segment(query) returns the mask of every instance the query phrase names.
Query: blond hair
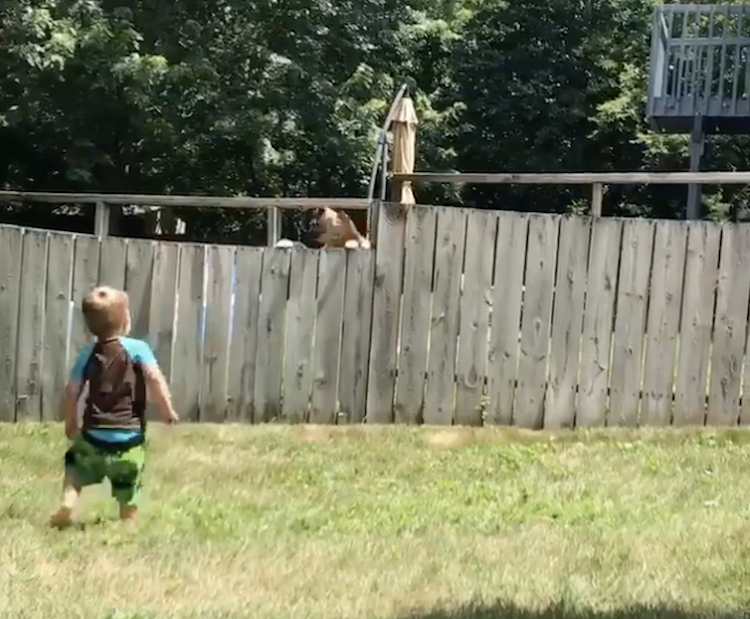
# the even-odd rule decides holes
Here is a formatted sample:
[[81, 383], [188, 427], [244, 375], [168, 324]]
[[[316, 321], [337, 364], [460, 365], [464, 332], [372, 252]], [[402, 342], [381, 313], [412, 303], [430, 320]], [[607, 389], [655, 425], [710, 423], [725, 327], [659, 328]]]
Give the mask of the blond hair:
[[128, 334], [130, 330], [130, 322], [129, 299], [125, 292], [109, 286], [100, 286], [94, 288], [84, 297], [81, 307], [85, 323], [89, 331], [99, 339], [104, 339]]

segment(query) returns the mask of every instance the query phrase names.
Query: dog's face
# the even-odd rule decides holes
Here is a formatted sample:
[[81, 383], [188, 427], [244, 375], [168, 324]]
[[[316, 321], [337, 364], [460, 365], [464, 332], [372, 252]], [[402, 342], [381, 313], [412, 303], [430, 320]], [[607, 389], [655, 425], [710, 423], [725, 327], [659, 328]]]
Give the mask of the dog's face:
[[361, 235], [349, 216], [343, 212], [336, 211], [330, 208], [326, 207], [316, 216], [317, 233], [318, 242], [323, 246], [331, 248], [371, 248], [370, 242]]

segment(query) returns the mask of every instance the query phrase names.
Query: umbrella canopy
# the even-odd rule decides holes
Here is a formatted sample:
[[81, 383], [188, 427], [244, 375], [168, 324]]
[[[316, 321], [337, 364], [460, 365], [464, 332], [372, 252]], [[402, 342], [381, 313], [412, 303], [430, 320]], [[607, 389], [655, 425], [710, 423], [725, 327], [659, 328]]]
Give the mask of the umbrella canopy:
[[[412, 99], [404, 96], [401, 101], [392, 123], [393, 145], [392, 150], [391, 169], [392, 173], [413, 173], [415, 166], [416, 134], [418, 120]], [[393, 188], [392, 201], [407, 204], [416, 204], [411, 182], [395, 183]]]

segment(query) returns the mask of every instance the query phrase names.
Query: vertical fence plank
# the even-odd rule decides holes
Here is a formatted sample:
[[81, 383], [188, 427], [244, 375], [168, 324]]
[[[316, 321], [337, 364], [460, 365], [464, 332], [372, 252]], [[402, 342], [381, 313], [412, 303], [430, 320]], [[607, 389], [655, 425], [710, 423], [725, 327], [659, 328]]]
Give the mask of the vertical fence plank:
[[560, 217], [548, 215], [531, 215], [529, 222], [529, 234], [522, 316], [520, 355], [518, 374], [518, 388], [516, 405], [514, 413], [514, 425], [535, 429], [542, 428], [544, 416], [544, 400], [547, 369], [551, 313]]
[[[155, 248], [153, 268], [152, 287], [150, 295], [149, 326], [149, 337], [159, 364], [165, 376], [170, 380], [172, 375], [174, 327], [176, 309], [179, 256], [179, 245], [175, 243], [159, 242]], [[104, 253], [105, 241], [103, 239], [102, 249]]]
[[18, 343], [16, 357], [16, 421], [40, 421], [42, 417], [42, 384], [44, 328], [45, 324], [44, 305], [47, 265], [47, 232], [26, 229], [23, 239], [22, 258], [23, 272], [20, 287], [18, 327]]
[[713, 223], [691, 221], [688, 228], [687, 250], [685, 265], [685, 279], [682, 302], [675, 396], [674, 425], [704, 425], [706, 413], [707, 377], [709, 364], [715, 295], [720, 243], [720, 228]]
[[284, 390], [282, 408], [282, 413], [285, 419], [293, 423], [303, 423], [308, 420], [313, 372], [313, 340], [315, 331], [316, 305], [316, 297], [319, 251], [310, 249], [302, 249], [291, 252], [291, 268], [289, 298], [287, 309], [286, 337], [283, 382]]
[[66, 233], [50, 233], [48, 244], [47, 277], [45, 295], [45, 314], [42, 391], [42, 419], [46, 421], [63, 419], [63, 411], [61, 405], [64, 387], [68, 377], [67, 366], [68, 334], [73, 266], [73, 254], [74, 236]]
[[110, 286], [124, 291], [125, 285], [127, 245], [127, 240], [123, 238], [106, 236], [101, 238], [101, 245], [98, 284], [103, 285]]
[[578, 402], [576, 420], [576, 426], [605, 426], [607, 413], [613, 322], [622, 230], [622, 221], [607, 219], [597, 219], [592, 222], [591, 242], [580, 361]]
[[258, 321], [259, 325], [256, 359], [256, 370], [254, 384], [255, 422], [268, 421], [278, 418], [281, 412], [281, 403], [285, 334], [286, 308], [290, 269], [290, 255], [286, 249], [265, 249], [262, 272], [260, 309]]
[[311, 393], [310, 423], [335, 423], [338, 416], [338, 382], [344, 295], [344, 286], [346, 279], [346, 251], [341, 249], [323, 250], [320, 256], [316, 311], [312, 395]]
[[642, 220], [624, 222], [617, 295], [612, 364], [609, 424], [633, 427], [638, 426], [646, 316], [654, 234], [654, 222]]
[[98, 282], [100, 243], [98, 237], [79, 235], [75, 239], [73, 276], [72, 287], [72, 298], [73, 302], [69, 351], [68, 352], [68, 364], [72, 365], [82, 347], [92, 341], [92, 336], [86, 328], [81, 311], [82, 300], [91, 289], [96, 286]]
[[153, 277], [154, 245], [153, 241], [129, 240], [126, 257], [125, 289], [129, 297], [131, 316], [131, 333], [133, 337], [151, 341], [149, 330], [152, 281]]
[[22, 268], [22, 245], [23, 229], [13, 227], [0, 227], [0, 421], [14, 421], [16, 405], [16, 354], [18, 338], [18, 319], [20, 284]]
[[253, 422], [253, 398], [258, 331], [258, 320], [260, 304], [260, 292], [263, 249], [255, 247], [238, 247], [235, 255], [236, 271], [235, 303], [234, 308], [228, 379], [228, 396], [229, 402], [228, 419], [234, 421]]
[[573, 216], [564, 218], [561, 223], [555, 297], [553, 311], [551, 345], [545, 407], [544, 427], [554, 429], [573, 427], [575, 422], [576, 400], [583, 321], [583, 315], [587, 276], [587, 265], [591, 219]]
[[202, 420], [210, 422], [222, 422], [226, 420], [228, 399], [227, 390], [228, 384], [227, 379], [229, 356], [229, 327], [232, 287], [232, 274], [234, 262], [234, 247], [225, 245], [215, 245], [208, 248], [206, 323], [203, 350], [203, 363], [200, 407]]
[[182, 244], [180, 248], [179, 267], [177, 319], [175, 333], [174, 360], [172, 375], [172, 381], [175, 405], [178, 414], [186, 420], [199, 421], [199, 402], [201, 382], [203, 326], [203, 304], [205, 249], [204, 245]]
[[430, 331], [427, 374], [425, 390], [424, 424], [451, 425], [453, 420], [457, 347], [458, 341], [462, 267], [465, 243], [466, 210], [457, 208], [440, 208], [438, 212], [432, 318], [430, 324]]
[[400, 344], [394, 413], [396, 422], [415, 424], [421, 421], [428, 350], [428, 341], [432, 299], [432, 279], [437, 213], [435, 207], [413, 206], [408, 210], [406, 226], [406, 245], [403, 292], [403, 311], [400, 329]]
[[519, 338], [528, 227], [528, 215], [502, 212], [498, 216], [498, 230], [496, 243], [490, 337], [488, 356], [488, 405], [485, 423], [496, 425], [512, 425], [519, 352]]
[[372, 334], [367, 401], [367, 422], [376, 424], [391, 423], [393, 419], [393, 404], [397, 365], [399, 327], [406, 218], [405, 208], [398, 204], [384, 203], [379, 214], [373, 300]]
[[745, 225], [728, 224], [723, 227], [721, 235], [721, 247], [712, 350], [711, 354], [707, 419], [708, 425], [736, 425], [739, 417], [739, 403], [748, 312], [748, 298], [750, 294], [750, 227]]
[[459, 313], [459, 333], [456, 374], [456, 401], [455, 422], [460, 425], [483, 425], [484, 419], [483, 400], [486, 370], [489, 328], [489, 319], [492, 289], [492, 275], [497, 217], [491, 210], [471, 210], [468, 215], [462, 292]]
[[672, 221], [658, 221], [656, 225], [654, 252], [647, 325], [647, 346], [645, 355], [641, 421], [641, 425], [670, 426], [672, 414], [673, 385], [675, 376], [675, 364], [679, 326], [688, 227], [686, 222]]
[[365, 419], [366, 411], [368, 366], [369, 362], [373, 291], [374, 281], [375, 252], [371, 250], [349, 251], [347, 257], [347, 270], [345, 290], [341, 362], [339, 378], [339, 401], [340, 411], [339, 422], [360, 423]]

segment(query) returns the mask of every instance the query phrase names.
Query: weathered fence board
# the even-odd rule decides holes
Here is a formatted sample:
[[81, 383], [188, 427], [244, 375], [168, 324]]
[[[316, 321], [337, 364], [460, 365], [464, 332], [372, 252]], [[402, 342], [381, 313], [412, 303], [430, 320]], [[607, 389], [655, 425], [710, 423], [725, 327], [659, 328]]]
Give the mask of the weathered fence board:
[[137, 338], [148, 339], [149, 331], [154, 255], [154, 243], [150, 241], [134, 240], [129, 240], [126, 257], [125, 290], [129, 295], [131, 318], [131, 336]]
[[638, 422], [641, 386], [643, 354], [649, 281], [654, 232], [653, 222], [642, 220], [624, 222], [621, 251], [613, 347], [609, 413], [607, 419], [608, 425], [637, 426]]
[[560, 218], [556, 216], [534, 215], [530, 217], [522, 316], [520, 354], [518, 374], [518, 386], [514, 416], [521, 426], [537, 429], [542, 427], [544, 416], [545, 386], [547, 371], [551, 314]]
[[73, 235], [52, 232], [49, 236], [45, 298], [45, 317], [42, 380], [42, 418], [49, 421], [63, 418], [62, 403], [63, 392], [68, 376], [67, 354], [68, 344], [68, 334], [73, 266]]
[[691, 222], [688, 231], [683, 297], [681, 313], [681, 332], [678, 344], [678, 357], [675, 396], [675, 408], [674, 425], [704, 425], [706, 413], [707, 377], [709, 364], [715, 295], [717, 280], [720, 243], [720, 228], [708, 222]]
[[179, 415], [186, 420], [199, 421], [199, 404], [202, 364], [202, 340], [201, 329], [203, 314], [205, 247], [201, 245], [182, 245], [180, 249], [179, 268], [177, 317], [174, 342], [174, 361], [172, 382], [174, 403]]
[[459, 309], [467, 211], [463, 209], [444, 209], [438, 212], [432, 317], [430, 324], [430, 340], [428, 358], [428, 366], [425, 389], [424, 424], [451, 425], [453, 420], [455, 384], [456, 361], [459, 327]]
[[81, 305], [84, 298], [89, 291], [98, 284], [100, 245], [98, 237], [80, 235], [75, 238], [74, 261], [72, 287], [72, 293], [73, 309], [68, 360], [70, 366], [74, 362], [83, 346], [92, 341], [92, 337], [85, 325], [81, 311]]
[[496, 215], [489, 210], [472, 214], [468, 219], [467, 224], [463, 285], [459, 315], [459, 332], [456, 375], [456, 403], [455, 422], [460, 425], [482, 425], [484, 421], [484, 394], [489, 328], [490, 307], [492, 291], [493, 259], [497, 221]]
[[203, 361], [201, 395], [201, 420], [213, 422], [221, 422], [225, 420], [228, 402], [227, 383], [229, 352], [229, 332], [234, 254], [234, 247], [225, 246], [209, 246], [208, 251], [206, 322], [203, 351]]
[[98, 284], [103, 285], [110, 286], [121, 290], [125, 288], [125, 279], [127, 260], [127, 240], [122, 238], [109, 237], [101, 237], [101, 242]]
[[347, 255], [347, 276], [345, 290], [341, 359], [339, 379], [339, 389], [340, 423], [360, 423], [365, 419], [366, 413], [368, 369], [370, 349], [372, 309], [374, 282], [375, 251], [354, 251]]
[[311, 423], [335, 423], [338, 416], [338, 381], [344, 296], [344, 286], [346, 279], [346, 252], [340, 248], [320, 252], [315, 325], [315, 337], [312, 390], [309, 419]]
[[710, 369], [707, 421], [708, 425], [735, 425], [739, 417], [740, 393], [750, 291], [750, 227], [725, 225], [722, 231], [718, 284], [717, 288], [713, 340]]
[[264, 258], [262, 268], [260, 306], [258, 320], [259, 327], [257, 344], [254, 386], [255, 422], [268, 421], [278, 418], [281, 413], [282, 386], [286, 313], [290, 268], [290, 253], [284, 249], [267, 249]]
[[403, 311], [400, 330], [400, 347], [398, 363], [399, 368], [394, 407], [395, 421], [401, 423], [420, 424], [422, 412], [427, 361], [432, 300], [432, 276], [437, 218], [437, 211], [428, 207], [412, 207], [407, 215], [406, 234], [406, 244], [403, 291]]
[[236, 273], [235, 300], [230, 351], [229, 355], [228, 388], [229, 398], [227, 419], [233, 421], [253, 422], [253, 407], [256, 353], [258, 337], [258, 324], [261, 277], [264, 252], [262, 248], [238, 247], [235, 255]]
[[303, 423], [309, 420], [309, 408], [313, 374], [313, 353], [316, 311], [316, 296], [318, 273], [319, 252], [309, 249], [301, 249], [291, 252], [289, 299], [287, 308], [286, 338], [283, 380], [284, 392], [282, 412], [284, 418], [293, 423]]
[[19, 299], [21, 284], [23, 233], [22, 229], [0, 227], [0, 362], [0, 421], [14, 421], [16, 406], [16, 387]]
[[21, 281], [19, 296], [18, 339], [16, 358], [16, 421], [40, 421], [42, 417], [42, 365], [45, 318], [44, 307], [47, 265], [47, 255], [48, 235], [45, 231], [27, 230], [23, 237], [22, 260], [23, 275]]
[[567, 217], [561, 220], [555, 296], [553, 309], [551, 342], [545, 407], [544, 428], [574, 427], [581, 337], [582, 332], [584, 301], [591, 221], [587, 218]]
[[[174, 333], [174, 319], [176, 308], [179, 259], [179, 244], [166, 242], [156, 244], [154, 256], [152, 284], [150, 295], [149, 326], [149, 340], [153, 348], [157, 359], [163, 373], [170, 381], [172, 376], [173, 360], [172, 356]], [[104, 257], [104, 242], [102, 248], [102, 261]]]
[[614, 310], [616, 299], [616, 292], [622, 228], [622, 222], [615, 220], [597, 220], [593, 227], [592, 234], [585, 306], [579, 377], [579, 390], [576, 426], [605, 426], [608, 406], [608, 395]]
[[524, 215], [517, 216], [511, 213], [498, 213], [498, 229], [495, 249], [492, 310], [487, 372], [488, 376], [488, 407], [486, 413], [486, 423], [498, 425], [512, 425], [519, 351], [519, 338], [528, 228], [528, 217]]
[[648, 313], [641, 416], [641, 422], [648, 425], [669, 425], [672, 417], [673, 389], [681, 304], [688, 227], [685, 222], [664, 221], [656, 223], [653, 260]]
[[397, 204], [382, 205], [378, 220], [378, 248], [376, 252], [372, 323], [372, 335], [368, 385], [366, 422], [379, 424], [392, 422], [393, 414], [393, 403], [396, 378], [398, 354], [398, 344], [406, 219], [406, 209]]
[[22, 230], [18, 228], [0, 227], [0, 361], [0, 421], [15, 421], [16, 393], [15, 388], [18, 333], [18, 320], [20, 285], [22, 266]]

